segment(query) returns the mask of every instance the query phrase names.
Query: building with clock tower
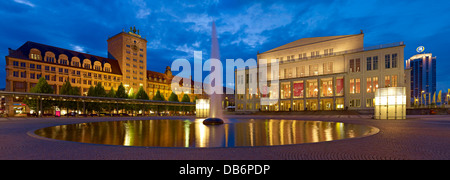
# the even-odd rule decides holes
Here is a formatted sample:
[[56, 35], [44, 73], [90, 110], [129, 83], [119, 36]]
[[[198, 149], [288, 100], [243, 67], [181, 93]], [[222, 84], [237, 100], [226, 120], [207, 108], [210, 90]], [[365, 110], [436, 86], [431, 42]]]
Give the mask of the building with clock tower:
[[137, 92], [142, 85], [146, 91], [147, 87], [147, 69], [146, 71], [147, 63], [147, 40], [141, 37], [138, 30], [134, 27], [128, 32], [123, 31], [111, 37], [107, 40], [108, 44], [108, 58], [117, 60], [120, 66], [121, 72], [122, 72], [124, 85], [127, 91]]

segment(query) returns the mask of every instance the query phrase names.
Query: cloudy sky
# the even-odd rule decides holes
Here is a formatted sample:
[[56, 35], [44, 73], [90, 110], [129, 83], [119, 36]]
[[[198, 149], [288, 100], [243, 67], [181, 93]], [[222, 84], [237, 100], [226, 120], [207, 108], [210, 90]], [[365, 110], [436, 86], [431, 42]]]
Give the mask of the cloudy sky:
[[[31, 41], [107, 57], [107, 38], [129, 28], [134, 25], [148, 41], [148, 70], [163, 72], [166, 66], [170, 66], [173, 60], [183, 58], [193, 61], [194, 50], [203, 51], [203, 59], [208, 59], [210, 51], [211, 22], [215, 19], [219, 38], [221, 58], [244, 59], [255, 58], [258, 51], [263, 52], [298, 39], [308, 37], [356, 34], [362, 29], [365, 34], [365, 46], [369, 46], [404, 41], [406, 45], [404, 58], [408, 58], [415, 54], [416, 47], [422, 45], [437, 58], [438, 64], [437, 76], [438, 90], [450, 88], [450, 77], [445, 72], [450, 65], [450, 0], [406, 0], [402, 1], [382, 0], [279, 0], [275, 1], [225, 0], [211, 0], [201, 1], [185, 0], [157, 1], [135, 0], [72, 0], [68, 1], [46, 0], [0, 0], [0, 57], [6, 57], [9, 48], [16, 49], [27, 41]], [[5, 61], [1, 60], [0, 88], [5, 86]]]

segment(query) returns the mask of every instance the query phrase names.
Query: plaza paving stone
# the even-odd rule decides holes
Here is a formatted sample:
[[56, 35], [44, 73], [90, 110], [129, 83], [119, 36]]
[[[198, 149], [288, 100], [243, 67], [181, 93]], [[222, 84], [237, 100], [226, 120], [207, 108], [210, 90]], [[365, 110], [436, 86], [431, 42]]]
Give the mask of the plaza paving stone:
[[[108, 159], [176, 160], [271, 160], [380, 160], [435, 159], [450, 160], [450, 115], [426, 115], [408, 116], [406, 120], [375, 120], [366, 115], [235, 115], [228, 118], [247, 119], [251, 118], [258, 119], [313, 120], [330, 121], [337, 121], [347, 123], [369, 125], [379, 128], [380, 132], [374, 135], [365, 137], [327, 142], [278, 146], [255, 147], [217, 148], [166, 148], [144, 147], [131, 147], [89, 144], [45, 139], [33, 135], [33, 131], [40, 128], [65, 124], [100, 121], [159, 119], [180, 119], [180, 117], [149, 117], [79, 118], [0, 118], [0, 159], [4, 160], [25, 159], [40, 160], [65, 159], [72, 160], [93, 159], [97, 160]], [[181, 117], [183, 119], [192, 117]]]

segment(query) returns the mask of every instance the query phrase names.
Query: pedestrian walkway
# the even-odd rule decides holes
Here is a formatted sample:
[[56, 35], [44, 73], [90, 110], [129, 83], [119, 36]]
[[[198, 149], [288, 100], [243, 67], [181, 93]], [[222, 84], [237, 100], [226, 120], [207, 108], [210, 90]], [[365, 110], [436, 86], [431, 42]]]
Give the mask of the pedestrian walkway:
[[366, 137], [318, 143], [262, 147], [244, 147], [231, 149], [227, 148], [198, 148], [194, 149], [176, 148], [155, 148], [114, 146], [90, 144], [44, 139], [33, 136], [33, 131], [44, 127], [85, 122], [142, 119], [191, 119], [195, 117], [150, 117], [74, 118], [0, 118], [0, 159], [170, 159], [176, 160], [191, 159], [204, 159], [219, 160], [223, 159], [238, 160], [255, 160], [317, 159], [367, 159], [371, 160], [400, 159], [441, 159], [450, 160], [450, 116], [446, 115], [438, 116], [408, 116], [406, 120], [371, 120], [369, 115], [326, 115], [322, 116], [312, 115], [299, 116], [285, 115], [281, 116], [243, 115], [234, 115], [229, 118], [250, 119], [269, 119], [336, 121], [347, 123], [360, 124], [377, 127], [381, 131], [377, 134]]

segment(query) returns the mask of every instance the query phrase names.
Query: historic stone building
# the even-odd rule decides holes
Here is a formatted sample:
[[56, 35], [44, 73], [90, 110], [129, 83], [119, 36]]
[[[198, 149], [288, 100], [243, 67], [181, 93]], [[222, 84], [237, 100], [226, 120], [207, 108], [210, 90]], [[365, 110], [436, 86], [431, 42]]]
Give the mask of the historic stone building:
[[[24, 44], [16, 50], [9, 49], [9, 55], [5, 56], [6, 62], [6, 91], [23, 92], [29, 92], [31, 88], [35, 86], [40, 78], [44, 77], [53, 88], [55, 94], [59, 94], [62, 86], [66, 81], [70, 81], [73, 87], [79, 88], [81, 95], [85, 96], [91, 86], [101, 83], [108, 92], [113, 87], [115, 91], [122, 82], [128, 92], [136, 93], [142, 85], [151, 99], [159, 90], [166, 100], [167, 100], [172, 92], [171, 87], [171, 83], [173, 76], [169, 66], [164, 73], [161, 73], [147, 70], [147, 40], [143, 38], [134, 30], [130, 30], [130, 32], [121, 32], [111, 37], [107, 40], [108, 44], [108, 58], [93, 55], [29, 41]], [[7, 102], [9, 114], [29, 112], [29, 109], [18, 99], [10, 98]], [[195, 95], [192, 93], [190, 96], [193, 102]], [[181, 101], [182, 95], [178, 97]], [[190, 91], [193, 92], [193, 86]]]
[[[401, 42], [368, 47], [364, 47], [364, 35], [361, 31], [361, 34], [306, 38], [295, 41], [262, 53], [257, 54], [258, 62], [265, 58], [268, 62], [275, 61], [279, 62], [279, 93], [278, 102], [269, 105], [261, 106], [261, 96], [270, 97], [271, 92], [264, 96], [259, 89], [257, 94], [249, 94], [249, 82], [257, 78], [249, 76], [248, 70], [240, 77], [236, 77], [237, 83], [244, 83], [246, 87], [245, 94], [236, 94], [236, 111], [289, 111], [320, 110], [371, 109], [374, 105], [374, 92], [381, 87], [410, 87], [409, 80], [405, 73], [404, 62], [404, 49], [405, 45]], [[270, 73], [268, 73], [268, 80], [270, 80]], [[270, 64], [267, 70], [270, 72]]]

